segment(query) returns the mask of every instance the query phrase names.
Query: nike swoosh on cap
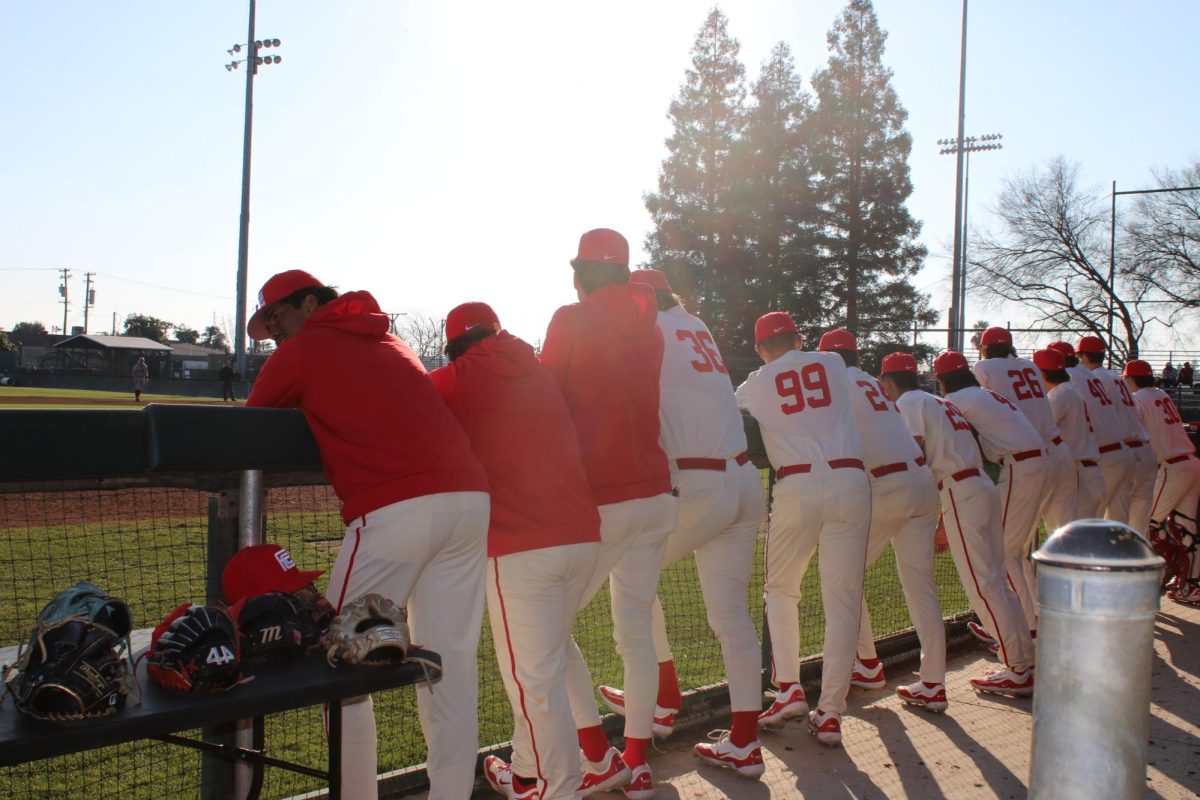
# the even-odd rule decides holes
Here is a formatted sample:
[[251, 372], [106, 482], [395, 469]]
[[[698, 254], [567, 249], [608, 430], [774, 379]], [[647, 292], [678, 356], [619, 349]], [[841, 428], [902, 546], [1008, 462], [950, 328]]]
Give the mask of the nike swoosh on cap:
[[616, 258], [619, 256], [613, 255], [604, 255], [603, 258], [604, 261], [608, 261]]
[[779, 333], [787, 331], [787, 327], [782, 325], [777, 327], [776, 327], [773, 332], [775, 333]]

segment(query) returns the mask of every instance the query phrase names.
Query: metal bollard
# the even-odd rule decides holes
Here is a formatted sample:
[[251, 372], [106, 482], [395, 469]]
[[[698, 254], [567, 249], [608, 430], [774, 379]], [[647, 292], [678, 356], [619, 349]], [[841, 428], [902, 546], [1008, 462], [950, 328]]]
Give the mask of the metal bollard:
[[1030, 790], [1030, 800], [1100, 800], [1144, 796], [1149, 733], [1151, 677], [1155, 615], [1159, 607], [1159, 580], [1164, 563], [1143, 537], [1122, 523], [1088, 518], [1064, 525], [1036, 552], [1039, 613]]

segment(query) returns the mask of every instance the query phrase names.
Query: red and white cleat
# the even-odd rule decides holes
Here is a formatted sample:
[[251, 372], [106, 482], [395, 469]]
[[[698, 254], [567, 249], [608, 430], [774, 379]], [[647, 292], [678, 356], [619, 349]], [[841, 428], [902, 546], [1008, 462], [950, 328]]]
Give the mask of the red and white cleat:
[[610, 747], [603, 759], [597, 762], [590, 761], [581, 753], [581, 768], [583, 776], [579, 789], [580, 797], [586, 797], [598, 792], [608, 791], [624, 785], [630, 781], [631, 773], [629, 769], [625, 764], [620, 752], [616, 747]]
[[867, 667], [859, 658], [855, 659], [850, 682], [850, 686], [870, 690], [876, 690], [884, 688], [886, 684], [882, 663], [877, 660], [874, 667]]
[[699, 743], [694, 746], [694, 751], [698, 757], [710, 764], [720, 767], [732, 769], [740, 776], [753, 779], [761, 777], [765, 770], [760, 744], [756, 740], [741, 748], [731, 744], [729, 730], [715, 730], [707, 734], [712, 743]]
[[997, 639], [990, 634], [983, 626], [973, 620], [967, 622], [968, 631], [981, 643], [990, 647], [994, 645], [998, 646]]
[[[665, 708], [656, 704], [652, 728], [654, 736], [658, 738], [667, 738], [672, 734], [678, 709]], [[622, 689], [601, 685], [598, 690], [602, 700], [609, 709], [620, 716], [625, 716], [625, 697]]]
[[511, 765], [496, 756], [487, 756], [484, 761], [484, 775], [490, 787], [509, 800], [541, 800], [541, 794], [536, 785], [518, 791], [514, 786]]
[[1190, 582], [1186, 585], [1168, 592], [1168, 597], [1175, 602], [1183, 604], [1194, 605], [1200, 605], [1200, 586], [1193, 582]]
[[825, 712], [818, 709], [809, 712], [807, 724], [809, 731], [815, 735], [820, 743], [829, 747], [834, 747], [841, 744], [842, 736], [840, 726], [841, 715], [836, 712]]
[[785, 692], [764, 692], [766, 699], [772, 700], [772, 704], [758, 716], [758, 726], [768, 728], [782, 725], [786, 720], [806, 715], [809, 709], [802, 689], [799, 684], [795, 684]]
[[1034, 681], [1034, 672], [1032, 668], [1019, 672], [1004, 668], [987, 673], [984, 677], [970, 679], [970, 683], [978, 691], [986, 693], [1016, 696], [1028, 696], [1033, 693]]
[[931, 684], [919, 681], [910, 685], [897, 687], [896, 694], [907, 704], [922, 707], [934, 712], [941, 713], [949, 707], [944, 684], [939, 683]]
[[655, 793], [652, 775], [649, 765], [644, 763], [632, 768], [632, 778], [623, 789], [625, 796], [631, 800], [650, 800]]

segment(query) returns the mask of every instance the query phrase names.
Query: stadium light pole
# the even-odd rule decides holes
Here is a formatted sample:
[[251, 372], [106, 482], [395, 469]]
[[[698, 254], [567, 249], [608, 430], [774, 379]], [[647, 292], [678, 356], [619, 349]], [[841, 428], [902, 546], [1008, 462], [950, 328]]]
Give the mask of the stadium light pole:
[[[281, 63], [282, 59], [279, 55], [259, 56], [259, 49], [278, 47], [281, 43], [279, 39], [255, 40], [256, 0], [249, 0], [249, 19], [245, 58], [234, 60], [224, 65], [227, 71], [235, 72], [242, 63], [246, 64], [246, 78], [241, 203], [236, 295], [234, 346], [236, 369], [243, 377], [247, 376], [246, 363], [246, 322], [248, 263], [248, 252], [253, 104], [253, 82], [259, 66]], [[240, 54], [243, 44], [234, 44], [227, 52], [231, 55]]]
[[941, 148], [938, 153], [944, 155], [950, 154], [963, 156], [963, 185], [961, 197], [961, 212], [955, 214], [961, 221], [961, 229], [956, 231], [956, 239], [958, 250], [956, 254], [956, 263], [957, 281], [951, 281], [956, 286], [957, 293], [952, 308], [953, 318], [950, 325], [952, 329], [957, 328], [957, 338], [952, 347], [961, 351], [964, 346], [965, 328], [966, 274], [968, 257], [967, 239], [969, 180], [969, 167], [970, 153], [1002, 149], [1002, 134], [988, 134], [983, 136], [954, 139], [941, 139], [936, 142]]
[[[960, 316], [959, 305], [961, 274], [961, 249], [962, 199], [964, 172], [963, 153], [960, 148], [956, 155], [956, 175], [954, 231], [952, 265], [952, 286], [950, 312], [948, 322], [948, 348], [953, 349], [960, 348], [961, 331], [956, 330], [956, 324]], [[964, 137], [965, 113], [965, 77], [966, 67], [968, 7], [967, 0], [963, 0], [962, 7], [961, 41], [960, 48], [960, 74], [956, 142], [962, 142]]]

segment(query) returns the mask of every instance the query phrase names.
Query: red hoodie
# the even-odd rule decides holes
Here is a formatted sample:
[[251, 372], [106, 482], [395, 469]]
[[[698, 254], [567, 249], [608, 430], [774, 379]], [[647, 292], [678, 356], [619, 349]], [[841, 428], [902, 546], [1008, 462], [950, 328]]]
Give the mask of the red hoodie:
[[668, 459], [659, 444], [659, 375], [664, 349], [662, 335], [657, 326], [657, 306], [653, 288], [639, 284], [608, 285], [587, 295], [582, 302], [558, 308], [550, 323], [540, 359], [561, 386], [574, 419], [586, 471], [598, 504], [603, 505], [668, 493], [671, 489]]
[[431, 384], [422, 364], [404, 343], [388, 333], [389, 321], [369, 292], [350, 292], [316, 309], [296, 335], [284, 340], [266, 362], [247, 401], [247, 406], [300, 407], [318, 444], [326, 474], [343, 504], [342, 516], [345, 523], [386, 505], [424, 495], [463, 491], [488, 491], [486, 476], [471, 450], [468, 439]]
[[492, 498], [488, 553], [491, 558], [553, 546], [600, 541], [598, 512], [583, 466], [572, 420], [555, 380], [539, 363], [531, 346], [503, 330], [482, 340], [449, 365], [430, 373], [430, 378], [465, 431], [488, 476]]

